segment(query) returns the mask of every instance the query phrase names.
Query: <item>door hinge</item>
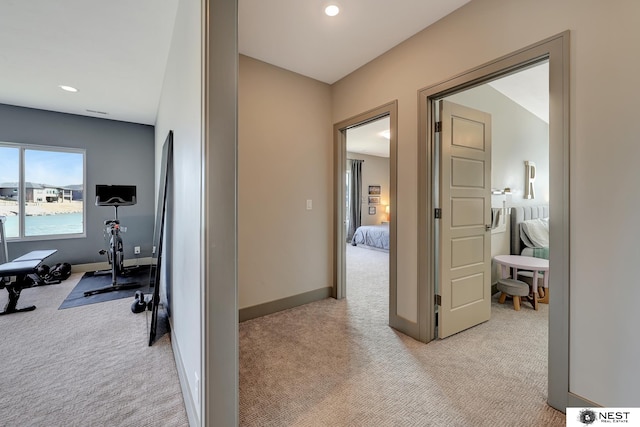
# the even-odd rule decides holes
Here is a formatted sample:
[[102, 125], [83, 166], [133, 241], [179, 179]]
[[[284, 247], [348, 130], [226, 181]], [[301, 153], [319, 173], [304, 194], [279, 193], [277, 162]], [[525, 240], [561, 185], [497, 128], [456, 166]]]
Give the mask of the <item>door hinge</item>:
[[441, 306], [441, 296], [436, 294], [434, 300], [435, 298], [435, 304], [439, 306]]
[[440, 121], [436, 122], [435, 121], [434, 127], [435, 127], [434, 131], [437, 132], [441, 132], [442, 128], [442, 122]]
[[441, 208], [435, 208], [434, 213], [434, 218], [436, 219], [440, 219], [442, 214], [442, 212]]

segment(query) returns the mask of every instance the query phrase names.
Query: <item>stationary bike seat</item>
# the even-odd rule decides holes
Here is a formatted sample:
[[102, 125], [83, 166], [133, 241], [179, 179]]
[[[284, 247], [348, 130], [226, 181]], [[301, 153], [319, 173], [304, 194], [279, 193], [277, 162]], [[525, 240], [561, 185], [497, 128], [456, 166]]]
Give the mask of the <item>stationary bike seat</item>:
[[105, 226], [112, 225], [117, 225], [119, 224], [119, 220], [114, 219], [112, 220], [105, 220], [104, 223]]

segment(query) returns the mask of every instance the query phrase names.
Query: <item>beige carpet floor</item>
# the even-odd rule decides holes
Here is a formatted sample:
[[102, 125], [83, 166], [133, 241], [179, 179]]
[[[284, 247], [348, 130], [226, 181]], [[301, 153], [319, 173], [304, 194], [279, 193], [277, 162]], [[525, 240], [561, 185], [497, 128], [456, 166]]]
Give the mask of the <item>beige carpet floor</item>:
[[[148, 346], [147, 316], [150, 312], [135, 314], [129, 309], [133, 300], [128, 298], [62, 310], [57, 309], [82, 276], [78, 272], [61, 284], [25, 289], [20, 298], [18, 307], [36, 304], [35, 311], [0, 316], [0, 426], [20, 427], [33, 426], [160, 426], [164, 427], [188, 426], [187, 418], [169, 338], [166, 334], [152, 347]], [[7, 291], [0, 290], [0, 304], [5, 307]]]
[[546, 405], [547, 369], [547, 324], [548, 306], [543, 304], [537, 313], [526, 303], [519, 312], [514, 311], [511, 304], [499, 305], [494, 295], [491, 320], [454, 336], [425, 345], [388, 327], [387, 253], [348, 246], [348, 296], [346, 300], [328, 299], [241, 323], [240, 329], [240, 422], [242, 426], [555, 426], [565, 426], [565, 415]]

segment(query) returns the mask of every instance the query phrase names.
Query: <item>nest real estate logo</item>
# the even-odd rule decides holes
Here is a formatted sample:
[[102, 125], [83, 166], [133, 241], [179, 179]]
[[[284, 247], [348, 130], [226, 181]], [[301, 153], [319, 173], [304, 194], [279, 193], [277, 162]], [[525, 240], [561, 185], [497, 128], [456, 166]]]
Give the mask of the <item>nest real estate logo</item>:
[[596, 426], [604, 424], [619, 424], [633, 426], [640, 425], [640, 408], [567, 408], [566, 419], [568, 427], [577, 426], [581, 427], [588, 426]]
[[594, 423], [596, 418], [596, 416], [595, 412], [589, 409], [585, 409], [580, 411], [579, 416], [578, 418], [580, 422], [586, 425], [589, 425]]

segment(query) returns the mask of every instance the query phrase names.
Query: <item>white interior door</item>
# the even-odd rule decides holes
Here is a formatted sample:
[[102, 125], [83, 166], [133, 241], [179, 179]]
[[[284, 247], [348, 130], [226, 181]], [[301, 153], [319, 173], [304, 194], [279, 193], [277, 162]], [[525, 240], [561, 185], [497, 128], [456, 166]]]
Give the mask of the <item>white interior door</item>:
[[491, 116], [487, 113], [445, 101], [440, 101], [440, 202], [441, 216], [439, 220], [439, 283], [440, 301], [438, 325], [438, 337], [444, 338], [488, 320], [491, 312], [491, 261], [490, 232], [491, 136]]

